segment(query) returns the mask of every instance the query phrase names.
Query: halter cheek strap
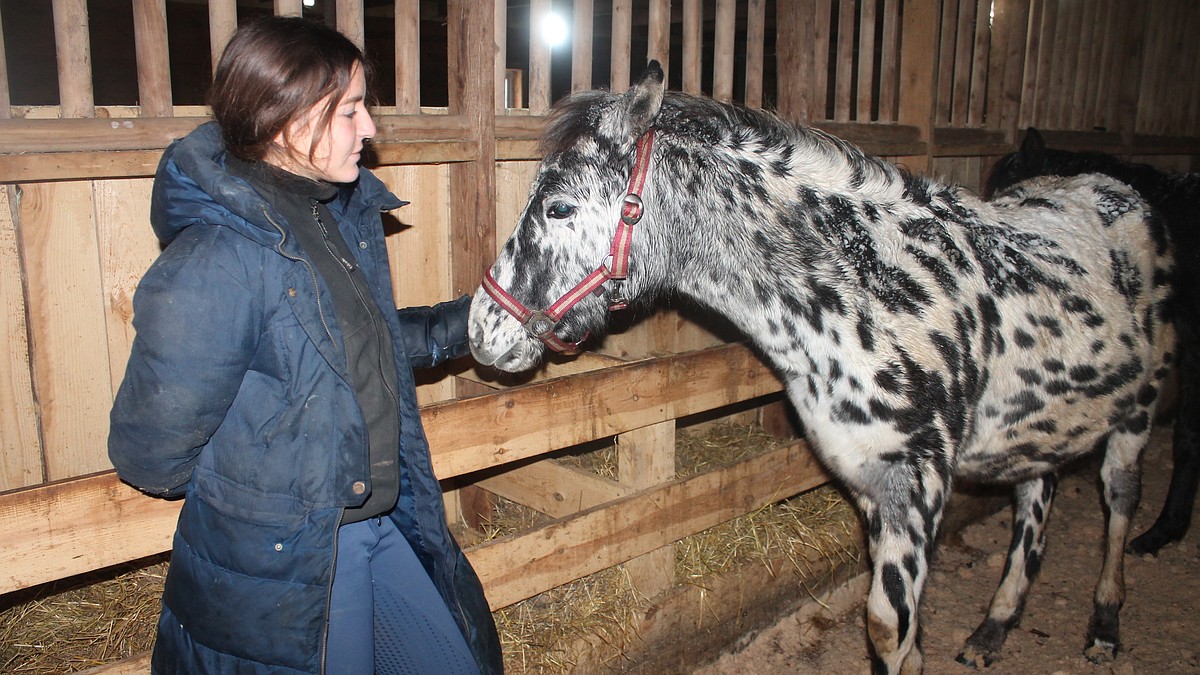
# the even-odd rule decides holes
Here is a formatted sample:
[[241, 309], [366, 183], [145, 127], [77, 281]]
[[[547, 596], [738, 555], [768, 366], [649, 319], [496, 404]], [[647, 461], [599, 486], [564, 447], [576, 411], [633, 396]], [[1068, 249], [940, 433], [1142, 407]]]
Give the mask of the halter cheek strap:
[[626, 308], [628, 300], [621, 294], [621, 283], [627, 278], [633, 227], [643, 216], [644, 208], [640, 195], [644, 187], [649, 168], [655, 130], [651, 128], [638, 140], [635, 163], [610, 251], [597, 269], [544, 310], [529, 310], [495, 281], [490, 267], [485, 272], [481, 286], [503, 309], [516, 318], [530, 335], [541, 340], [555, 352], [576, 353], [581, 343], [588, 338], [588, 333], [575, 343], [569, 343], [558, 337], [554, 330], [565, 314], [589, 294], [601, 295], [603, 283], [613, 281], [609, 296], [609, 310], [613, 311]]

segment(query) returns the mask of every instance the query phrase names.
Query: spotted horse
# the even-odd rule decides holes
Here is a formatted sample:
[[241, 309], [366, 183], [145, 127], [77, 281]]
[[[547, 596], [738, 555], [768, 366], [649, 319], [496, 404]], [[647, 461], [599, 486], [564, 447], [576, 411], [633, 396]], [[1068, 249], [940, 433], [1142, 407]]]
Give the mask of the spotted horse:
[[1173, 432], [1171, 480], [1162, 510], [1151, 527], [1131, 541], [1127, 548], [1131, 553], [1156, 555], [1163, 546], [1181, 540], [1188, 530], [1200, 480], [1200, 207], [1200, 172], [1182, 173], [1167, 172], [1145, 164], [1126, 161], [1105, 153], [1069, 151], [1047, 148], [1044, 139], [1036, 129], [1029, 128], [1020, 148], [999, 160], [988, 176], [987, 192], [989, 196], [1005, 191], [1015, 184], [1033, 177], [1047, 175], [1068, 176], [1101, 172], [1135, 188], [1164, 220], [1170, 237], [1176, 263], [1171, 306], [1178, 340], [1175, 367], [1179, 385]]
[[819, 130], [791, 125], [770, 114], [663, 89], [663, 70], [654, 62], [626, 93], [578, 92], [557, 105], [542, 140], [543, 157], [522, 216], [473, 298], [468, 324], [475, 359], [509, 372], [530, 369], [550, 349], [577, 350], [587, 335], [603, 333], [612, 307], [642, 306], [675, 294], [693, 299], [731, 320], [777, 370], [818, 457], [851, 493], [865, 521], [873, 567], [866, 617], [874, 671], [884, 673], [922, 671], [918, 609], [937, 532], [953, 479], [1015, 484], [1015, 518], [1008, 562], [986, 618], [968, 641], [959, 660], [980, 665], [993, 659], [1017, 619], [1043, 554], [1045, 524], [1060, 466], [1101, 446], [1104, 495], [1109, 511], [1106, 553], [1085, 648], [1093, 660], [1114, 657], [1118, 644], [1118, 611], [1124, 599], [1123, 552], [1130, 517], [1140, 496], [1139, 463], [1174, 340], [1164, 312], [1171, 263], [1166, 234], [1129, 187], [1097, 175], [1023, 183], [1019, 196], [984, 202], [966, 191], [905, 172]]

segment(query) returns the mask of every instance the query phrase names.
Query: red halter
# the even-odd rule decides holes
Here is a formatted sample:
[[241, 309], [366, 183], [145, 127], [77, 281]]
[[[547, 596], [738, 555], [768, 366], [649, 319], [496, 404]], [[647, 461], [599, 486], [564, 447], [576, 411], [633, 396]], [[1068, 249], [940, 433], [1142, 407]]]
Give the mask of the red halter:
[[613, 311], [625, 308], [628, 300], [620, 295], [621, 283], [627, 276], [633, 226], [641, 219], [644, 210], [640, 194], [644, 186], [650, 163], [654, 132], [652, 127], [638, 140], [635, 163], [617, 227], [609, 254], [597, 269], [544, 310], [531, 311], [503, 289], [495, 280], [489, 267], [483, 278], [482, 287], [501, 307], [517, 319], [531, 336], [538, 338], [555, 351], [566, 353], [576, 353], [580, 344], [587, 338], [587, 333], [575, 343], [565, 342], [553, 332], [567, 311], [589, 294], [600, 294], [600, 287], [608, 280], [615, 282], [610, 292], [609, 309]]

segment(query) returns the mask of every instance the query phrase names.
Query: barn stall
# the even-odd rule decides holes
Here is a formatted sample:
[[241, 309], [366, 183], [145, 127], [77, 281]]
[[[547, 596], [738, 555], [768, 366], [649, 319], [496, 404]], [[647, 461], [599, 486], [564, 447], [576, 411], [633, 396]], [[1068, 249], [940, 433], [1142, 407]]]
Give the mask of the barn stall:
[[[213, 64], [238, 23], [263, 13], [302, 14], [332, 23], [365, 47], [378, 66], [374, 169], [396, 194], [412, 200], [388, 231], [396, 293], [401, 305], [427, 304], [474, 291], [485, 268], [517, 220], [536, 166], [538, 137], [553, 101], [572, 91], [600, 86], [622, 91], [650, 57], [665, 64], [669, 87], [774, 110], [786, 118], [816, 126], [899, 163], [977, 189], [994, 159], [1015, 148], [1024, 127], [1039, 127], [1052, 147], [1105, 151], [1173, 170], [1194, 170], [1200, 150], [1200, 88], [1179, 79], [1200, 63], [1200, 44], [1186, 38], [1200, 28], [1200, 7], [1185, 0], [1127, 3], [1116, 0], [589, 0], [561, 1], [289, 0], [57, 0], [40, 3], [0, 1], [0, 293], [7, 309], [2, 329], [11, 356], [0, 367], [0, 533], [0, 591], [9, 610], [47, 588], [120, 566], [157, 561], [168, 548], [179, 504], [146, 497], [117, 481], [106, 459], [107, 414], [132, 341], [131, 300], [138, 279], [159, 250], [147, 222], [151, 177], [162, 149], [204, 121], [203, 92]], [[725, 328], [692, 308], [677, 308], [634, 319], [590, 355], [552, 361], [533, 377], [513, 378], [460, 363], [422, 376], [423, 417], [451, 516], [482, 579], [493, 609], [502, 614], [533, 598], [552, 605], [565, 584], [618, 568], [641, 604], [624, 638], [578, 639], [552, 662], [538, 661], [518, 639], [505, 644], [510, 669], [623, 668], [658, 658], [707, 658], [737, 634], [801, 599], [814, 584], [835, 582], [862, 564], [852, 521], [830, 546], [838, 552], [697, 581], [676, 569], [681, 542], [809, 491], [827, 481], [801, 439], [791, 436], [778, 380]], [[680, 440], [706, 434], [718, 421], [763, 427], [784, 438], [742, 458], [683, 472]], [[534, 515], [528, 526], [494, 533], [497, 513], [514, 504]], [[145, 672], [145, 656], [113, 648], [108, 672]], [[552, 47], [541, 30], [552, 13], [564, 17], [571, 39]], [[612, 449], [603, 471], [571, 460], [598, 447]], [[660, 647], [704, 630], [704, 646]]]

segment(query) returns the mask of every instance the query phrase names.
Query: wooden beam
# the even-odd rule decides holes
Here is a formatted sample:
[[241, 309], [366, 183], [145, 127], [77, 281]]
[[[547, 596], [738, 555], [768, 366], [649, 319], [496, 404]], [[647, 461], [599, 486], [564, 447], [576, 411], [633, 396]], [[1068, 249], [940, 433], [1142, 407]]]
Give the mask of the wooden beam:
[[65, 118], [79, 118], [92, 117], [94, 113], [90, 40], [86, 0], [53, 0], [53, 13], [58, 71], [58, 79], [61, 115]]
[[335, 4], [335, 21], [336, 29], [351, 40], [359, 49], [363, 49], [365, 45], [365, 32], [363, 0], [338, 0]]
[[736, 17], [737, 9], [735, 0], [718, 0], [714, 28], [714, 56], [712, 98], [723, 101], [730, 101], [733, 97], [735, 34], [737, 23]]
[[513, 469], [478, 481], [476, 485], [505, 498], [555, 518], [566, 517], [627, 495], [635, 491], [631, 488], [584, 470], [547, 459]]
[[804, 442], [797, 442], [726, 468], [667, 483], [661, 487], [637, 493], [535, 531], [489, 542], [466, 551], [484, 586], [492, 609], [504, 607], [553, 587], [612, 566], [718, 524], [825, 483], [828, 479]]
[[574, 92], [592, 89], [592, 75], [593, 27], [594, 13], [593, 0], [574, 0], [572, 14], [572, 62], [571, 91]]
[[[633, 489], [645, 489], [668, 482], [675, 478], [675, 466], [676, 454], [675, 420], [668, 420], [650, 426], [626, 432], [617, 437], [619, 481]], [[626, 569], [635, 588], [645, 597], [653, 597], [670, 588], [674, 582], [675, 560], [673, 546], [667, 545], [643, 554], [626, 562]]]
[[208, 0], [208, 11], [212, 74], [216, 72], [218, 64], [226, 46], [237, 30], [237, 0]]
[[630, 82], [631, 63], [630, 51], [632, 27], [632, 0], [613, 0], [612, 7], [610, 87], [613, 92], [621, 93], [628, 89]]
[[165, 0], [133, 0], [134, 33], [137, 66], [139, 101], [142, 115], [146, 117], [171, 117], [173, 112]]

